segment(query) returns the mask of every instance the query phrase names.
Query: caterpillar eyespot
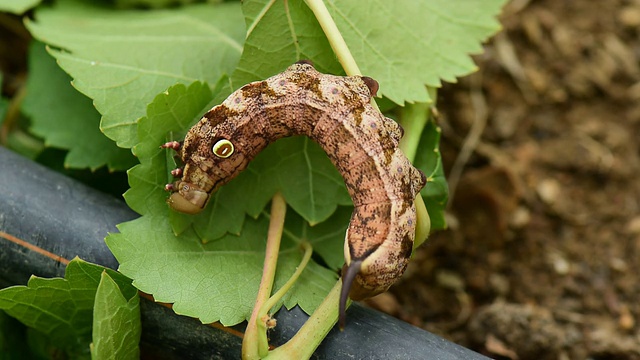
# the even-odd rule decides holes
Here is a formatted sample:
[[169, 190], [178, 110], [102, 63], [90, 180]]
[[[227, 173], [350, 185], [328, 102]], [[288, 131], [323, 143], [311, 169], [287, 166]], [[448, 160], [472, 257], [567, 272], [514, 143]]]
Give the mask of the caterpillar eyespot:
[[[342, 270], [343, 283], [340, 299], [340, 326], [344, 326], [347, 297], [359, 300], [384, 292], [404, 273], [411, 254], [415, 234], [416, 210], [413, 201], [427, 181], [424, 174], [412, 165], [398, 147], [403, 131], [397, 123], [383, 115], [369, 103], [378, 90], [378, 83], [371, 78], [359, 76], [337, 76], [319, 73], [309, 61], [301, 61], [290, 66], [287, 70], [268, 79], [247, 84], [232, 94], [221, 104], [212, 108], [202, 119], [189, 130], [182, 145], [177, 150], [184, 164], [181, 180], [166, 188], [173, 192], [167, 202], [174, 210], [194, 214], [202, 210], [213, 193], [236, 176], [271, 142], [280, 138], [304, 134], [320, 145], [343, 177], [354, 204], [354, 211], [346, 233], [344, 249], [345, 265]], [[235, 139], [235, 145], [226, 139]]]
[[226, 139], [223, 139], [219, 140], [213, 145], [212, 150], [213, 154], [220, 158], [227, 158], [233, 154], [234, 150], [234, 146], [232, 142]]

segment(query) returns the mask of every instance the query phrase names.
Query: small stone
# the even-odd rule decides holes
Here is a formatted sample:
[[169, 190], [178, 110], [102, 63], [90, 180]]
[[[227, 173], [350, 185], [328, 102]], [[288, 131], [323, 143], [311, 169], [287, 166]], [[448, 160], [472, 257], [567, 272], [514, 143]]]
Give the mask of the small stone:
[[549, 254], [549, 260], [553, 267], [555, 272], [560, 275], [565, 275], [569, 273], [571, 266], [569, 262], [563, 255], [559, 253], [554, 252]]
[[530, 222], [531, 218], [529, 209], [523, 206], [519, 206], [513, 213], [510, 219], [510, 225], [515, 229], [519, 229], [524, 227]]
[[537, 192], [542, 201], [549, 205], [555, 203], [561, 192], [561, 188], [558, 182], [554, 179], [545, 179], [540, 182], [537, 187]]

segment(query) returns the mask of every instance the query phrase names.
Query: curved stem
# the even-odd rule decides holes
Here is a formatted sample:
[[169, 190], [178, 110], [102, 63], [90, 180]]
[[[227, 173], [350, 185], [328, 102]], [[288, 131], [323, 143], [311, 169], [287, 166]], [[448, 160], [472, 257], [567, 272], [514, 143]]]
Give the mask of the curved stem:
[[[434, 106], [435, 100], [433, 104], [423, 103], [408, 104], [401, 110], [400, 123], [405, 130], [405, 135], [400, 142], [400, 148], [411, 162], [414, 162], [424, 128], [429, 120], [431, 106]], [[429, 215], [425, 205], [424, 200], [419, 193], [415, 200], [417, 216], [416, 233], [413, 247], [416, 248], [426, 241], [430, 232], [431, 223]], [[429, 94], [432, 99], [436, 99], [435, 88], [429, 88]]]
[[[338, 60], [344, 69], [346, 74], [350, 76], [358, 75], [362, 75], [360, 70], [342, 35], [323, 1], [321, 0], [305, 0], [306, 5], [311, 9], [324, 32]], [[372, 106], [376, 109], [379, 110], [378, 106], [373, 97], [372, 96], [371, 101]]]
[[347, 75], [362, 75], [358, 66], [346, 43], [329, 12], [327, 8], [322, 0], [305, 0], [306, 5], [311, 9], [319, 23], [340, 63], [344, 69]]
[[430, 104], [426, 103], [417, 103], [411, 104], [407, 103], [401, 110], [401, 115], [399, 121], [400, 125], [404, 128], [405, 134], [400, 141], [399, 147], [413, 164], [423, 130], [429, 120], [429, 116]]
[[281, 300], [284, 295], [290, 290], [306, 267], [310, 259], [313, 252], [313, 247], [308, 241], [303, 241], [300, 246], [305, 250], [300, 264], [296, 269], [296, 270], [285, 284], [272, 296], [263, 304], [259, 310], [256, 322], [257, 322], [259, 347], [260, 355], [263, 359], [268, 353], [268, 341], [266, 332], [268, 327], [266, 321], [269, 317], [267, 315], [268, 311], [275, 306], [277, 302]]
[[264, 303], [268, 301], [272, 290], [276, 269], [281, 240], [284, 227], [284, 223], [286, 212], [286, 202], [282, 194], [278, 192], [272, 197], [271, 214], [264, 260], [263, 273], [254, 308], [246, 329], [243, 340], [242, 351], [242, 358], [251, 360], [260, 359], [260, 354], [264, 352], [268, 351], [268, 343], [266, 349], [260, 349], [259, 346], [263, 345], [259, 340], [261, 335], [258, 327], [259, 313]]
[[304, 324], [292, 339], [285, 344], [269, 352], [269, 354], [265, 359], [276, 360], [285, 359], [290, 360], [309, 359], [315, 350], [333, 327], [337, 321], [338, 317], [338, 305], [340, 292], [342, 285], [342, 281], [338, 280], [327, 296], [311, 316]]

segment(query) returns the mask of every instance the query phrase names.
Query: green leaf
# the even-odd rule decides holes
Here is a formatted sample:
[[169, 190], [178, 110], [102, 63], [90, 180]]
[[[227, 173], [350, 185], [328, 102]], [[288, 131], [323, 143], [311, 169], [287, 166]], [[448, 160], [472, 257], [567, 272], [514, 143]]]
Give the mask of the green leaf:
[[[188, 229], [179, 236], [174, 235], [164, 216], [146, 215], [138, 219], [118, 225], [120, 233], [110, 234], [105, 241], [119, 262], [121, 272], [135, 279], [134, 284], [140, 290], [154, 295], [155, 301], [173, 303], [173, 309], [176, 313], [199, 318], [204, 323], [219, 321], [226, 326], [234, 325], [249, 318], [255, 301], [262, 272], [268, 225], [268, 220], [265, 215], [256, 220], [250, 218], [246, 219], [241, 236], [228, 234], [217, 240], [203, 244], [193, 230]], [[335, 282], [337, 274], [311, 261], [292, 290], [284, 300], [288, 308], [298, 303], [304, 311], [312, 311], [323, 299]], [[281, 287], [295, 270], [302, 258], [302, 252], [295, 237], [283, 236], [274, 289]], [[304, 221], [290, 212], [290, 220], [299, 227]], [[295, 234], [300, 228], [290, 231]], [[308, 239], [314, 245], [315, 239]]]
[[[476, 68], [468, 54], [482, 52], [481, 42], [499, 29], [499, 25], [495, 18], [506, 0], [490, 0], [486, 1], [464, 0], [460, 1], [436, 0], [415, 1], [411, 0], [362, 2], [355, 0], [325, 0], [326, 5], [357, 63], [362, 73], [375, 79], [380, 83], [380, 94], [399, 104], [410, 102], [426, 102], [430, 100], [425, 86], [439, 87], [442, 80], [455, 82], [456, 77], [472, 73]], [[311, 12], [301, 0], [284, 1], [250, 0], [244, 2], [243, 8], [249, 32], [241, 60], [230, 82], [235, 88], [242, 83], [272, 75], [282, 70], [289, 64], [302, 58], [312, 59], [319, 69], [337, 74], [341, 71], [319, 25]]]
[[100, 115], [93, 106], [91, 100], [78, 92], [70, 84], [71, 78], [57, 66], [56, 61], [47, 53], [43, 44], [38, 42], [33, 42], [30, 47], [29, 58], [29, 76], [27, 82], [27, 94], [23, 103], [22, 109], [31, 119], [31, 131], [37, 135], [43, 137], [47, 146], [69, 150], [65, 160], [65, 167], [72, 168], [89, 168], [94, 170], [105, 165], [111, 170], [125, 170], [134, 165], [136, 161], [129, 150], [118, 148], [115, 143], [103, 135], [99, 129]]
[[125, 298], [117, 284], [107, 273], [103, 272], [97, 289], [93, 314], [93, 325], [91, 354], [93, 359], [140, 359], [138, 344], [140, 340], [141, 332], [139, 297], [137, 293], [129, 299]]
[[286, 1], [251, 0], [243, 2], [242, 8], [247, 26], [247, 37], [241, 59], [230, 80], [231, 89], [235, 89], [249, 82], [266, 78], [284, 70], [293, 63], [301, 59], [312, 59], [316, 68], [322, 72], [337, 74], [343, 73], [342, 69], [338, 63], [325, 36], [310, 9], [300, 0]]
[[314, 247], [314, 252], [321, 256], [327, 267], [336, 271], [340, 270], [344, 262], [344, 247], [345, 235], [353, 210], [353, 206], [340, 206], [329, 219], [316, 226], [310, 226], [308, 222], [304, 221], [299, 221], [299, 217], [288, 217], [285, 224], [285, 235], [299, 243], [305, 241], [313, 243]]
[[439, 148], [441, 129], [437, 126], [433, 120], [429, 120], [422, 133], [418, 147], [419, 151], [416, 154], [414, 165], [423, 171], [427, 178], [427, 183], [421, 192], [427, 208], [431, 222], [431, 231], [446, 229], [446, 223], [444, 215], [445, 209], [448, 199], [448, 185], [443, 171], [441, 154]]
[[[317, 157], [322, 150], [316, 147], [301, 154], [289, 154], [287, 146], [301, 142], [311, 146], [310, 140], [301, 137], [277, 142], [262, 153], [245, 172], [221, 189], [202, 214], [195, 216], [187, 216], [170, 211], [165, 201], [167, 196], [163, 186], [170, 180], [169, 169], [175, 166], [172, 150], [160, 149], [159, 145], [173, 138], [180, 138], [189, 126], [201, 116], [210, 94], [209, 88], [201, 83], [195, 83], [188, 86], [176, 85], [159, 95], [148, 107], [147, 117], [140, 119], [138, 133], [141, 141], [133, 150], [142, 163], [129, 171], [131, 188], [125, 195], [128, 205], [145, 216], [119, 226], [121, 233], [108, 235], [107, 243], [119, 262], [121, 271], [135, 279], [135, 287], [152, 294], [159, 301], [173, 303], [177, 313], [199, 318], [204, 322], [220, 321], [226, 325], [237, 324], [250, 316], [260, 280], [268, 222], [263, 215], [259, 220], [244, 219], [245, 211], [250, 210], [252, 215], [258, 216], [279, 184], [289, 181], [281, 172], [295, 179], [299, 175], [283, 172], [286, 163], [302, 162], [300, 180], [305, 189], [298, 189], [291, 185], [290, 191], [300, 194], [307, 194], [309, 183], [305, 181], [305, 176], [316, 176], [315, 182], [329, 181], [325, 174], [330, 171], [337, 172], [326, 158], [325, 168], [318, 168], [316, 160], [309, 162], [306, 156]], [[331, 268], [338, 269], [342, 264], [344, 230], [351, 214], [348, 208], [338, 212], [330, 220], [310, 229], [306, 221], [291, 212], [287, 219], [287, 230], [278, 265], [276, 286], [281, 286], [295, 270], [303, 256], [298, 244], [302, 241], [319, 242], [318, 250]], [[288, 308], [298, 304], [306, 311], [313, 311], [334, 283], [337, 274], [312, 262], [283, 302]], [[172, 231], [171, 223], [182, 220], [178, 231]], [[322, 203], [321, 192], [316, 192], [317, 203]], [[235, 229], [240, 236], [225, 233]], [[167, 221], [168, 216], [176, 217], [172, 222]], [[202, 239], [216, 240], [203, 244]], [[316, 169], [317, 175], [308, 169]], [[345, 200], [351, 201], [345, 192]]]
[[426, 86], [441, 87], [441, 80], [455, 82], [457, 77], [472, 73], [477, 69], [468, 54], [482, 52], [481, 42], [499, 30], [500, 26], [496, 17], [507, 0], [487, 0], [483, 1], [469, 0], [450, 1], [446, 0], [401, 0], [392, 2], [379, 0], [367, 2], [367, 9], [363, 8], [363, 3], [356, 0], [347, 1], [325, 0], [329, 11], [363, 73], [377, 80], [380, 84], [380, 94], [399, 104], [407, 102], [426, 102], [430, 100]]
[[0, 11], [9, 12], [19, 15], [36, 6], [42, 1], [40, 0], [0, 0]]
[[[88, 354], [91, 337], [92, 314], [96, 290], [100, 281], [100, 274], [105, 271], [103, 267], [85, 262], [76, 258], [67, 265], [64, 279], [58, 278], [48, 279], [32, 276], [29, 281], [27, 286], [14, 286], [0, 290], [0, 309], [25, 324], [48, 336], [55, 345], [79, 355]], [[133, 297], [136, 291], [130, 284], [130, 280], [111, 270], [106, 270], [117, 282], [127, 298]]]
[[144, 115], [146, 107], [157, 94], [176, 83], [189, 84], [199, 79], [213, 85], [226, 73], [231, 73], [240, 57], [245, 32], [238, 3], [213, 4], [200, 4], [167, 10], [135, 10], [117, 11], [87, 2], [69, 0], [60, 2], [53, 8], [45, 7], [39, 8], [36, 13], [36, 21], [27, 21], [27, 25], [34, 37], [60, 50], [50, 51], [61, 67], [74, 78], [73, 84], [78, 90], [92, 99], [95, 106], [102, 115], [101, 130], [121, 147], [132, 147], [137, 141], [136, 130], [137, 120]]
[[128, 171], [130, 188], [123, 196], [130, 207], [141, 214], [168, 214], [168, 207], [165, 201], [168, 196], [163, 186], [172, 180], [168, 172], [176, 165], [172, 160], [174, 151], [160, 148], [165, 142], [171, 140], [172, 133], [180, 134], [202, 114], [203, 107], [207, 104], [211, 96], [211, 90], [203, 83], [196, 82], [187, 87], [182, 84], [175, 85], [157, 96], [152, 103], [148, 105], [146, 117], [140, 119], [137, 133], [141, 140], [133, 149], [134, 154], [138, 157], [140, 164]]
[[133, 149], [142, 164], [129, 171], [130, 190], [125, 193], [125, 199], [130, 207], [141, 214], [151, 214], [169, 217], [175, 233], [179, 234], [192, 226], [203, 241], [215, 240], [227, 233], [240, 234], [246, 212], [256, 218], [275, 192], [281, 191], [290, 205], [306, 219], [313, 224], [326, 220], [338, 206], [352, 204], [342, 178], [321, 148], [307, 138], [301, 137], [280, 140], [270, 146], [257, 157], [243, 173], [220, 190], [201, 213], [195, 216], [182, 214], [170, 210], [165, 202], [168, 195], [164, 189], [165, 184], [174, 181], [168, 174], [176, 165], [173, 151], [159, 148], [166, 141], [182, 138], [191, 125], [200, 118], [210, 97], [208, 87], [195, 82], [187, 88], [183, 85], [176, 85], [159, 95], [148, 107], [147, 117], [140, 119], [138, 133], [141, 142]]

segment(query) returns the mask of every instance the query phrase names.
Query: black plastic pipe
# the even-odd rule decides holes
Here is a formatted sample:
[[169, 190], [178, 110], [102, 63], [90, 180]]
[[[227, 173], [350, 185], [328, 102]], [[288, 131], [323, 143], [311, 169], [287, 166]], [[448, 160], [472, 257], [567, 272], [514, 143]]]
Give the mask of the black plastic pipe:
[[[103, 242], [107, 233], [117, 231], [115, 225], [138, 217], [122, 201], [106, 195], [0, 147], [0, 281], [0, 287], [12, 284], [25, 284], [32, 274], [44, 277], [60, 277], [64, 275], [64, 264], [56, 260], [56, 255], [67, 260], [78, 256], [87, 261], [117, 269], [117, 262]], [[437, 359], [442, 360], [465, 359], [487, 359], [486, 357], [401, 321], [376, 311], [354, 304], [348, 311], [348, 325], [344, 332], [333, 329], [314, 354], [314, 359]], [[171, 310], [144, 299], [141, 303], [143, 331], [141, 345], [149, 358], [176, 359], [234, 359], [240, 357], [243, 325], [224, 329], [202, 324], [196, 319], [176, 315]], [[308, 317], [297, 307], [289, 311], [284, 309], [276, 314], [277, 326], [269, 335], [272, 344], [276, 346], [284, 343], [295, 334]]]

